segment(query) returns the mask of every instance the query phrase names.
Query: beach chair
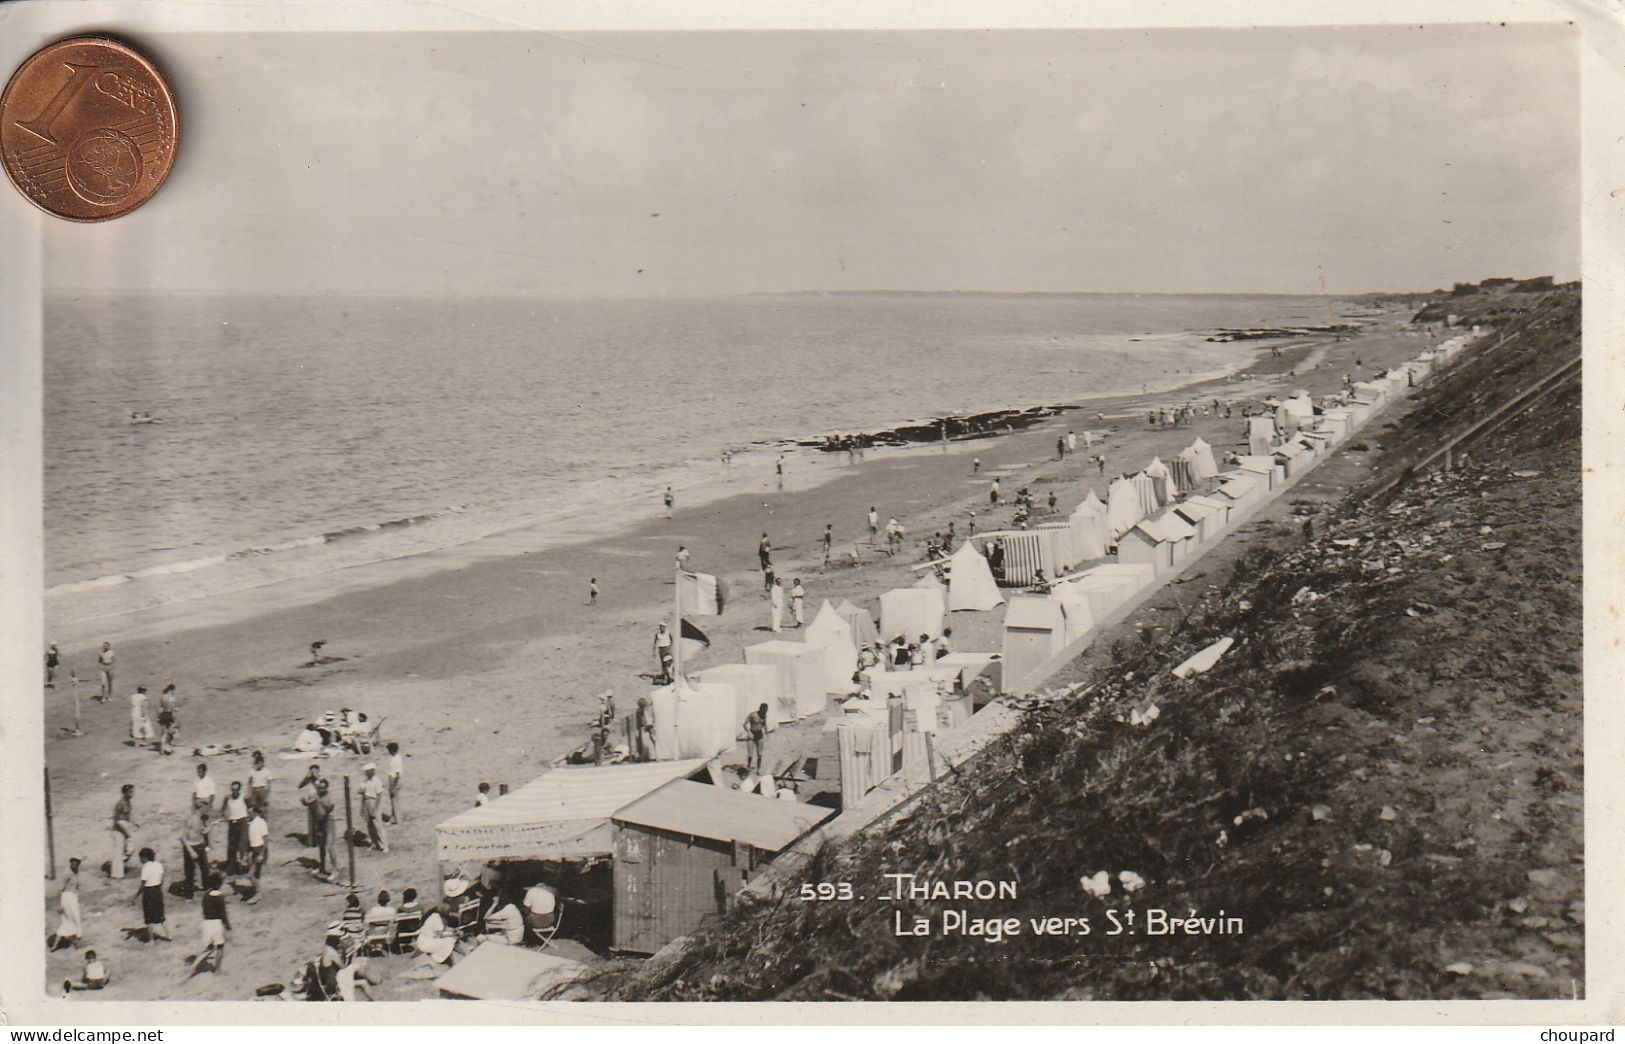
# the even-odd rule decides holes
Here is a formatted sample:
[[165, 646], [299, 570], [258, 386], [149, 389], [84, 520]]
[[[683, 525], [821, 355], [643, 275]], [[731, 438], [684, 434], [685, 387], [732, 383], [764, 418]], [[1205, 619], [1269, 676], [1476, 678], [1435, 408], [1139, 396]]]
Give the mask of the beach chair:
[[392, 918], [390, 921], [366, 922], [357, 947], [357, 953], [366, 956], [384, 956], [394, 951], [396, 943], [396, 922]]
[[482, 897], [471, 891], [458, 899], [450, 902], [450, 907], [446, 919], [448, 926], [463, 936], [475, 932], [479, 927]]
[[392, 953], [413, 953], [416, 941], [424, 920], [424, 912], [419, 909], [398, 912], [393, 923]]

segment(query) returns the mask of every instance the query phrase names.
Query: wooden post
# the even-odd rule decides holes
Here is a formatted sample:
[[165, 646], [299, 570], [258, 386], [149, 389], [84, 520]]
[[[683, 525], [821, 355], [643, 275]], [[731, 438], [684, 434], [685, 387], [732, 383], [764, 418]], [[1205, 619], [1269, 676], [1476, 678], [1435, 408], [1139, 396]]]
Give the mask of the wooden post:
[[346, 828], [345, 835], [349, 875], [347, 885], [351, 888], [356, 887], [357, 881], [355, 869], [354, 848], [354, 834], [350, 777], [347, 773], [344, 777], [344, 792], [346, 808]]
[[47, 766], [44, 770], [44, 789], [47, 851], [46, 874], [46, 880], [55, 880], [54, 823], [49, 770]]

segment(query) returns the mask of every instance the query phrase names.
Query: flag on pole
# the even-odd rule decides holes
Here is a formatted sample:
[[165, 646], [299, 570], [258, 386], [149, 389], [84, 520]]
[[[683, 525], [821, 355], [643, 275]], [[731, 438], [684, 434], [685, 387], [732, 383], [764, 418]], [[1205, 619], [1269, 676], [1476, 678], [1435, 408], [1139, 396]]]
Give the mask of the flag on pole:
[[679, 571], [677, 578], [678, 592], [678, 606], [681, 614], [697, 616], [721, 615], [728, 595], [726, 583], [713, 575], [683, 571]]
[[710, 644], [708, 636], [699, 628], [684, 618], [681, 622], [681, 640], [694, 644], [685, 647], [685, 651], [697, 652], [701, 649], [708, 648]]

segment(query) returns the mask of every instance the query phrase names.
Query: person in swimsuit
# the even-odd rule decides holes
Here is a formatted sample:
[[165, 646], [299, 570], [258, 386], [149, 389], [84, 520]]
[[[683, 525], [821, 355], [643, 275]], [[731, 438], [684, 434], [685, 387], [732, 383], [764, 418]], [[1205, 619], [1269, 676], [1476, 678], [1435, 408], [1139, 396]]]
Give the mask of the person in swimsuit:
[[100, 693], [97, 698], [101, 702], [107, 702], [111, 699], [114, 673], [115, 654], [109, 642], [103, 641], [98, 657], [101, 685]]

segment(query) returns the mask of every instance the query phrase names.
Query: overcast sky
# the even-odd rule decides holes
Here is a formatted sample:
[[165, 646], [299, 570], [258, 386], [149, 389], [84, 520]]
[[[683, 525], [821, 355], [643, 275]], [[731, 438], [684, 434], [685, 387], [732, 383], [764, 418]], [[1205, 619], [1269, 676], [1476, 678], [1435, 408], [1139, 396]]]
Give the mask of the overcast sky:
[[1474, 27], [1026, 32], [545, 34], [260, 34], [173, 36], [156, 41], [182, 105], [181, 166], [153, 204], [113, 224], [48, 228], [48, 286], [214, 291], [663, 295], [838, 289], [1286, 292], [1422, 289], [1490, 275], [1578, 275], [1578, 53], [1568, 27]]

